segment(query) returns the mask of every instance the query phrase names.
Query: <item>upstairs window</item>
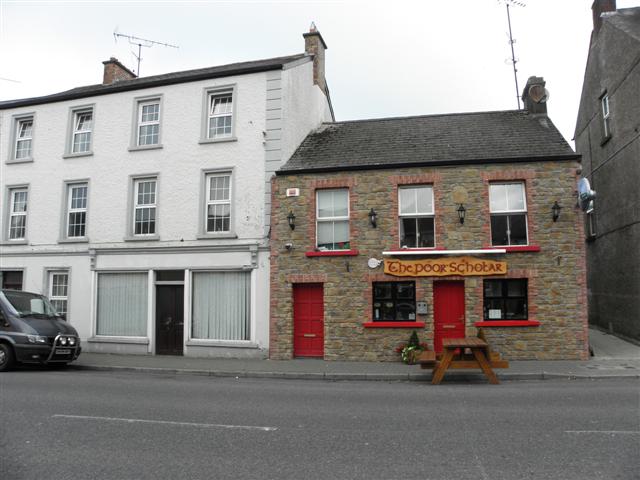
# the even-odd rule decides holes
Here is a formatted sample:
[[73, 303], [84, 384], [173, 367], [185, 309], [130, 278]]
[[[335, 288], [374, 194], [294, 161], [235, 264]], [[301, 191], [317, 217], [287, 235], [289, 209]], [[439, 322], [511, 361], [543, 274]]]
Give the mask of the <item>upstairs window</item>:
[[16, 129], [15, 156], [15, 160], [24, 159], [32, 158], [33, 122], [33, 118], [18, 119]]
[[72, 138], [72, 144], [71, 153], [86, 153], [91, 151], [92, 130], [93, 120], [93, 110], [74, 111], [74, 118]]
[[317, 190], [316, 207], [317, 205], [316, 218], [317, 246], [319, 250], [350, 250], [349, 223], [349, 196], [348, 189], [337, 189], [335, 190]]
[[148, 146], [159, 145], [160, 125], [160, 100], [151, 100], [138, 103], [138, 116], [137, 139], [137, 146]]
[[528, 245], [527, 226], [527, 211], [524, 182], [518, 182], [516, 183], [504, 183], [490, 184], [489, 189], [491, 225], [491, 245], [496, 246]]
[[527, 291], [527, 279], [501, 279], [499, 280], [484, 280], [484, 320], [528, 320]]
[[68, 238], [83, 238], [86, 236], [87, 214], [88, 186], [85, 182], [82, 184], [72, 184], [68, 185], [67, 198], [67, 213], [66, 217], [67, 221], [66, 230]]
[[206, 216], [205, 221], [206, 229], [206, 233], [226, 233], [230, 232], [231, 224], [231, 174], [209, 174], [206, 178]]
[[223, 93], [213, 93], [208, 95], [208, 138], [212, 139], [227, 138], [232, 136], [233, 104], [232, 92], [225, 92]]
[[28, 190], [25, 188], [16, 188], [9, 191], [10, 204], [9, 219], [9, 223], [8, 240], [24, 240], [26, 237], [26, 229]]
[[415, 282], [373, 282], [373, 321], [416, 321], [415, 285]]
[[610, 117], [610, 113], [609, 98], [607, 93], [601, 97], [601, 103], [603, 123], [603, 133], [605, 139], [611, 137]]
[[400, 248], [427, 248], [435, 246], [434, 211], [433, 188], [430, 186], [418, 186], [416, 187], [401, 187], [398, 191], [399, 200], [400, 244]]
[[155, 178], [143, 179], [135, 180], [134, 185], [134, 202], [133, 231], [134, 235], [152, 235], [156, 233], [156, 214], [157, 182]]

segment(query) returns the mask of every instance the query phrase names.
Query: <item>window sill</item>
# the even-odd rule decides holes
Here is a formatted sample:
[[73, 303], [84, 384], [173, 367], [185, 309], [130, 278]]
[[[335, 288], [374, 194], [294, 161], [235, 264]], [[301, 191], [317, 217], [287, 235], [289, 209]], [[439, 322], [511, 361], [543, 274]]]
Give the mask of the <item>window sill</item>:
[[218, 138], [219, 139], [214, 138], [212, 139], [208, 138], [204, 139], [200, 139], [198, 143], [201, 144], [213, 144], [218, 143], [235, 142], [238, 140], [237, 137], [233, 136], [232, 137]]
[[26, 239], [18, 239], [16, 240], [5, 240], [1, 242], [0, 243], [1, 246], [22, 245], [28, 245], [28, 240]]
[[141, 235], [139, 236], [127, 236], [123, 238], [123, 241], [127, 242], [146, 241], [159, 241], [161, 236], [157, 235]]
[[26, 163], [30, 163], [34, 162], [34, 161], [33, 157], [27, 157], [29, 158], [12, 159], [6, 160], [5, 164], [15, 164]]
[[359, 251], [355, 249], [350, 250], [343, 250], [321, 251], [309, 251], [305, 252], [305, 257], [319, 257], [342, 256], [355, 256], [359, 255]]
[[487, 321], [475, 322], [474, 326], [477, 327], [531, 327], [538, 326], [541, 324], [539, 321], [531, 320], [489, 320]]
[[425, 322], [408, 321], [398, 322], [388, 321], [390, 322], [379, 321], [377, 322], [369, 322], [363, 323], [364, 328], [425, 328]]
[[156, 145], [135, 146], [128, 147], [128, 151], [132, 152], [134, 151], [138, 151], [151, 150], [160, 149], [164, 148], [162, 144], [158, 144]]
[[149, 339], [145, 337], [139, 337], [117, 336], [93, 336], [95, 337], [88, 338], [86, 342], [93, 343], [115, 343], [134, 344], [149, 345]]
[[492, 246], [487, 248], [496, 249], [502, 249], [506, 251], [506, 253], [523, 252], [541, 252], [541, 247], [537, 245], [532, 245], [526, 246]]
[[65, 243], [63, 244], [72, 243], [88, 243], [90, 238], [86, 237], [78, 237], [76, 238], [66, 238], [58, 239], [58, 243]]
[[199, 240], [216, 239], [236, 239], [238, 238], [237, 234], [229, 232], [224, 232], [226, 233], [210, 233], [200, 234], [195, 237]]
[[197, 347], [213, 347], [236, 348], [246, 348], [257, 349], [260, 347], [255, 343], [250, 341], [236, 340], [238, 341], [220, 340], [196, 339], [191, 339], [186, 342], [186, 346]]
[[67, 153], [63, 154], [62, 158], [65, 159], [82, 157], [93, 156], [93, 151], [88, 151], [90, 152]]

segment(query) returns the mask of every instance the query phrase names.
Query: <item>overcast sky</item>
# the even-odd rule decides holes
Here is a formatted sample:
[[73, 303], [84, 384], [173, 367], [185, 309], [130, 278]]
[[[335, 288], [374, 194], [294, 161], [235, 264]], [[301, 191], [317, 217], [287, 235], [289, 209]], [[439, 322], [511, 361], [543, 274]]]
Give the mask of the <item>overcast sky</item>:
[[[114, 40], [113, 31], [180, 46], [176, 49], [160, 46], [142, 49], [141, 76], [298, 53], [304, 50], [303, 34], [314, 20], [328, 46], [326, 72], [337, 120], [458, 112], [517, 109], [505, 4], [496, 0], [463, 0], [379, 1], [373, 0], [265, 1], [56, 1], [0, 0], [0, 99], [4, 100], [42, 95], [102, 82], [102, 61], [114, 56], [135, 71], [137, 67], [133, 52], [138, 50], [123, 39]], [[568, 141], [572, 139], [592, 25], [590, 0], [520, 0], [527, 5], [510, 7], [515, 44], [520, 91], [530, 75], [544, 76], [550, 95], [547, 112]], [[639, 6], [638, 0], [618, 0], [618, 8]]]

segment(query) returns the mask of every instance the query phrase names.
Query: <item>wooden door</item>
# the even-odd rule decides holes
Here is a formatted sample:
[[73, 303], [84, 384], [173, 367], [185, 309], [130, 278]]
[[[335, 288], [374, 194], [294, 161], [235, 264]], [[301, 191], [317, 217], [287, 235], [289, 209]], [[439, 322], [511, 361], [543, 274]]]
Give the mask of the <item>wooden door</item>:
[[293, 286], [294, 342], [294, 356], [299, 357], [324, 357], [324, 309], [323, 288], [322, 284], [298, 284]]
[[184, 305], [184, 285], [156, 285], [156, 353], [168, 355], [183, 355], [183, 341], [184, 323], [183, 319]]
[[464, 281], [434, 281], [434, 348], [437, 354], [442, 352], [442, 340], [445, 338], [465, 338], [465, 312]]

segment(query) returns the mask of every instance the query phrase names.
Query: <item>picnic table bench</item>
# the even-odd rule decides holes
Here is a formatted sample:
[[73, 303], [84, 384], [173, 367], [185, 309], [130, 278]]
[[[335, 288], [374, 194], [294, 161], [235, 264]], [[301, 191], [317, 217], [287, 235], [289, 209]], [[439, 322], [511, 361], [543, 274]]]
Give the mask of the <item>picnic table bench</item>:
[[[443, 339], [443, 354], [438, 355], [433, 351], [424, 351], [418, 358], [418, 362], [423, 369], [432, 368], [433, 372], [432, 384], [439, 384], [448, 369], [480, 369], [487, 377], [492, 384], [500, 383], [492, 369], [497, 368], [508, 368], [509, 362], [500, 358], [500, 353], [492, 352], [484, 338], [472, 337], [454, 339]], [[471, 350], [471, 354], [465, 354], [466, 349]]]

